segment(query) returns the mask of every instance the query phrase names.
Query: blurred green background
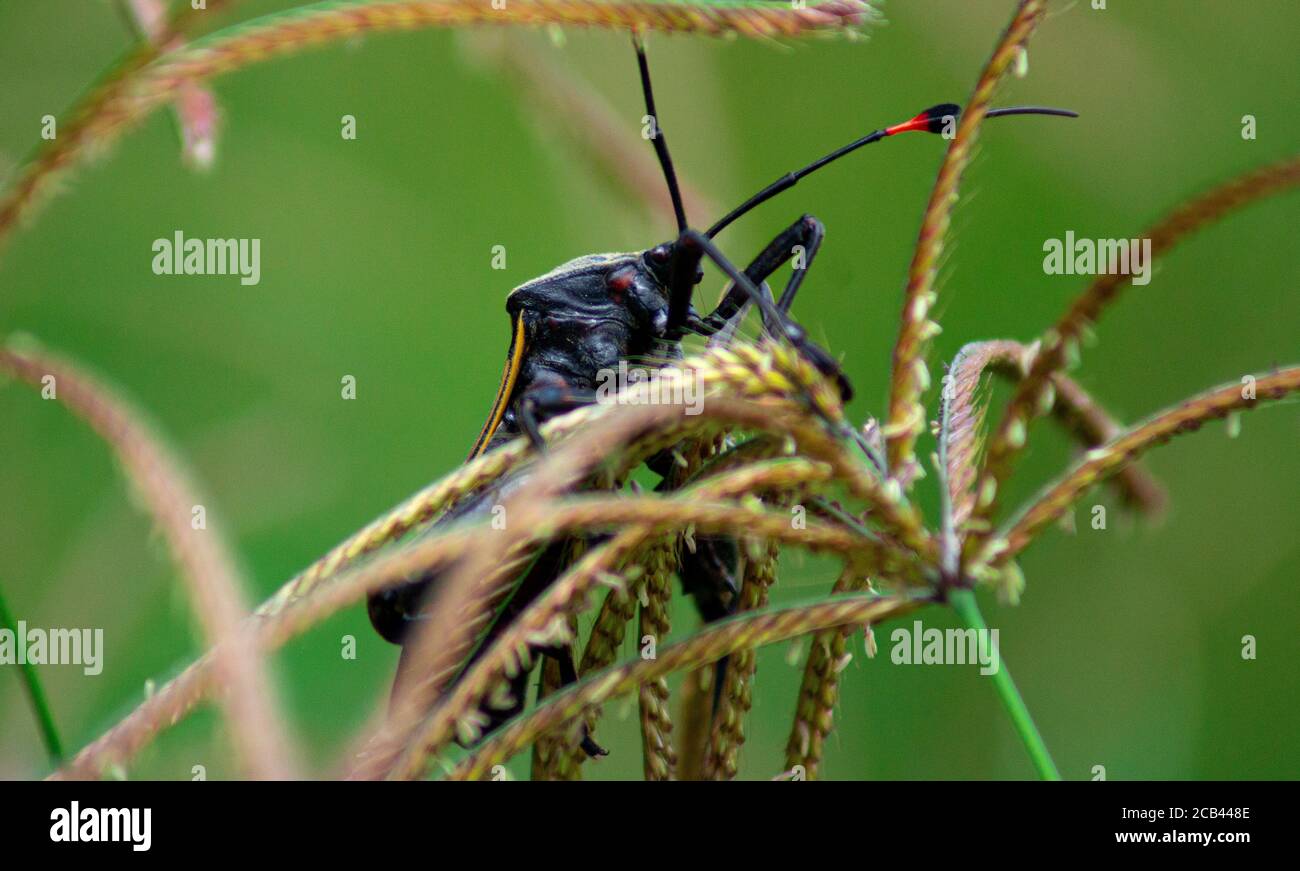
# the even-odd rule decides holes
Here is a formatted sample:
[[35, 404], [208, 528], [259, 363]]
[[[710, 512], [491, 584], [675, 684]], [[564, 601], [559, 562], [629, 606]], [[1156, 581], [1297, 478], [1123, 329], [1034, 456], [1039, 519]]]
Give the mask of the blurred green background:
[[[490, 407], [509, 333], [502, 303], [509, 288], [580, 253], [643, 248], [671, 236], [671, 226], [598, 170], [572, 139], [462, 34], [423, 31], [330, 45], [216, 79], [223, 124], [215, 169], [204, 175], [182, 167], [170, 114], [160, 111], [84, 171], [0, 252], [0, 333], [27, 332], [110, 378], [146, 410], [194, 466], [261, 599], [350, 532], [461, 461]], [[1101, 764], [1110, 779], [1300, 777], [1296, 406], [1284, 404], [1247, 415], [1235, 441], [1220, 423], [1153, 454], [1148, 465], [1168, 486], [1172, 508], [1159, 526], [1123, 521], [1109, 492], [1096, 492], [1080, 506], [1077, 535], [1051, 529], [1021, 560], [1029, 585], [1018, 609], [985, 604], [1006, 658], [1066, 778], [1086, 778]], [[1068, 105], [1079, 120], [1021, 119], [989, 124], [966, 182], [943, 275], [933, 371], [971, 339], [1037, 337], [1085, 281], [1041, 272], [1042, 240], [1053, 236], [1130, 237], [1190, 193], [1293, 152], [1300, 139], [1296, 6], [1289, 0], [1111, 0], [1103, 12], [1082, 1], [1056, 5], [1032, 42], [1028, 78], [1011, 81], [998, 102]], [[72, 666], [41, 669], [69, 750], [90, 741], [199, 650], [183, 589], [103, 446], [63, 409], [22, 386], [0, 389], [0, 582], [14, 612], [33, 626], [103, 627], [107, 646], [104, 674], [89, 678]], [[866, 131], [968, 93], [1014, 3], [916, 0], [890, 3], [866, 42], [816, 39], [788, 45], [650, 36], [660, 115], [682, 175], [715, 204], [729, 206], [780, 174]], [[1251, 207], [1160, 260], [1151, 285], [1133, 289], [1105, 318], [1077, 377], [1124, 420], [1136, 419], [1192, 392], [1300, 357], [1295, 196]], [[878, 145], [807, 181], [727, 232], [723, 246], [742, 261], [805, 210], [826, 222], [828, 239], [797, 304], [797, 315], [843, 362], [858, 390], [853, 417], [881, 413], [909, 255], [944, 144], [916, 136]], [[1033, 774], [990, 685], [971, 667], [892, 666], [886, 627], [874, 662], [856, 640], [824, 773], [829, 778], [1022, 778]], [[38, 140], [41, 115], [63, 111], [129, 44], [118, 12], [103, 0], [0, 0], [0, 170], [7, 176]], [[273, 660], [295, 730], [316, 770], [327, 771], [385, 693], [397, 658], [355, 607], [292, 644]], [[506, 38], [591, 83], [636, 136], [643, 111], [625, 34], [514, 32]], [[779, 773], [799, 675], [784, 645], [762, 652], [741, 776], [766, 779]], [[157, 277], [150, 271], [152, 241], [181, 228], [187, 235], [261, 238], [262, 282], [249, 288], [228, 277]], [[166, 733], [129, 768], [131, 778], [187, 778], [196, 763], [214, 777], [233, 775], [227, 733], [210, 707]], [[44, 775], [45, 757], [13, 667], [0, 672], [0, 778]], [[585, 769], [592, 779], [641, 776], [634, 702], [609, 705], [598, 735], [613, 755]], [[1068, 442], [1040, 423], [1011, 498], [1027, 497], [1072, 457]], [[835, 565], [787, 555], [774, 601], [803, 600], [830, 589]], [[245, 1], [204, 28], [294, 4]], [[1112, 507], [1107, 531], [1088, 527], [1089, 505]], [[696, 623], [688, 602], [676, 602], [677, 633]], [[340, 400], [340, 378], [357, 376], [358, 399]], [[491, 246], [507, 246], [508, 269], [490, 269]], [[1242, 635], [1258, 638], [1258, 660], [1240, 658]], [[339, 137], [343, 114], [357, 117], [357, 140]], [[1258, 139], [1242, 140], [1244, 114], [1257, 116]], [[344, 635], [358, 638], [356, 661], [339, 656]], [[932, 479], [920, 486], [932, 517]]]

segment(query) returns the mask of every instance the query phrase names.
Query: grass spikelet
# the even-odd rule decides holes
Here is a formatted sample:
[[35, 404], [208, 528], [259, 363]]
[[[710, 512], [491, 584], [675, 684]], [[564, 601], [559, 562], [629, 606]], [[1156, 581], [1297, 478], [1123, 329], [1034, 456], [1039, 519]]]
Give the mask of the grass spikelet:
[[[287, 583], [257, 610], [253, 628], [264, 633], [272, 647], [371, 591], [411, 573], [449, 563], [464, 552], [471, 537], [466, 534], [449, 535], [405, 549], [340, 578], [335, 577], [359, 557], [399, 538], [408, 530], [429, 519], [459, 495], [498, 478], [530, 454], [525, 440], [518, 440], [475, 460], [418, 494], [345, 541], [303, 573]], [[76, 755], [59, 777], [96, 778], [105, 766], [126, 761], [162, 729], [174, 725], [212, 692], [214, 657], [211, 650], [170, 681], [115, 726]], [[775, 427], [777, 432], [819, 439], [816, 428], [797, 424], [767, 410], [723, 400], [710, 401], [707, 414], [721, 415], [742, 424]], [[542, 427], [544, 436], [552, 441], [586, 428], [611, 409], [590, 406], [559, 417]], [[627, 462], [635, 462], [681, 437], [672, 431], [658, 441], [653, 438]], [[624, 409], [643, 422], [645, 416], [671, 418], [673, 410]], [[894, 566], [906, 563], [906, 555], [880, 550], [876, 556]], [[697, 364], [706, 367], [709, 361], [696, 357]]]
[[929, 338], [933, 333], [929, 313], [936, 298], [935, 282], [962, 176], [971, 157], [994, 92], [1041, 19], [1045, 8], [1044, 0], [1021, 0], [1013, 19], [997, 44], [961, 115], [956, 134], [944, 158], [924, 215], [904, 297], [899, 334], [894, 347], [888, 418], [884, 429], [890, 475], [907, 483], [914, 479], [920, 466], [912, 456], [916, 439], [924, 431], [925, 417], [916, 364], [923, 361]]
[[[580, 770], [573, 766], [566, 766], [565, 760], [570, 756], [571, 743], [562, 729], [555, 733], [542, 736], [534, 745], [531, 772], [531, 781], [542, 781], [580, 778]], [[551, 657], [543, 657], [540, 682], [537, 697], [539, 701], [560, 689], [563, 683], [558, 660]], [[575, 638], [578, 633], [576, 617], [570, 617], [569, 628]]]
[[1247, 390], [1241, 382], [1233, 382], [1192, 397], [1134, 426], [1102, 446], [1091, 451], [1056, 483], [1048, 487], [1028, 506], [1019, 512], [1002, 538], [1008, 543], [997, 556], [997, 563], [1004, 563], [1014, 557], [1045, 527], [1052, 523], [1094, 484], [1131, 462], [1143, 453], [1177, 435], [1195, 431], [1209, 421], [1223, 418], [1237, 411], [1251, 409], [1263, 402], [1276, 400], [1300, 388], [1300, 366], [1294, 366], [1256, 377], [1253, 392]]
[[[1028, 373], [1018, 386], [1003, 415], [995, 435], [991, 438], [981, 478], [999, 485], [1009, 476], [1015, 461], [1023, 449], [1010, 436], [1018, 427], [1027, 427], [1039, 413], [1043, 392], [1052, 388], [1052, 376], [1064, 370], [1072, 348], [1077, 348], [1084, 335], [1101, 313], [1132, 280], [1131, 274], [1104, 274], [1098, 276], [1073, 303], [1058, 323], [1046, 333]], [[1295, 157], [1246, 173], [1183, 204], [1140, 235], [1151, 240], [1151, 257], [1159, 256], [1196, 231], [1225, 217], [1238, 209], [1272, 195], [1288, 191], [1300, 183], [1300, 157]], [[995, 499], [976, 513], [979, 518], [991, 518], [997, 508]]]
[[[786, 748], [785, 769], [791, 771], [802, 765], [805, 779], [814, 781], [819, 775], [825, 739], [833, 729], [834, 710], [839, 694], [839, 663], [846, 654], [849, 632], [839, 627], [820, 631], [813, 635], [796, 703], [796, 711]], [[850, 563], [846, 564], [832, 591], [832, 596], [858, 592], [869, 588], [869, 579]]]
[[613, 539], [592, 551], [533, 604], [476, 663], [439, 708], [435, 710], [392, 770], [398, 777], [414, 777], [422, 774], [427, 756], [438, 751], [447, 737], [446, 727], [461, 709], [476, 706], [499, 678], [499, 669], [493, 650], [511, 645], [515, 636], [526, 637], [532, 626], [548, 621], [555, 612], [571, 606], [589, 590], [599, 573], [622, 561], [654, 533], [682, 528], [692, 522], [701, 530], [720, 533], [745, 531], [812, 548], [841, 545], [849, 551], [872, 546], [853, 534], [810, 523], [805, 530], [791, 530], [787, 514], [777, 512], [753, 511], [730, 503], [716, 503], [716, 508], [704, 501], [710, 494], [701, 484], [674, 500], [645, 500], [645, 508], [627, 522], [638, 524], [617, 534]]
[[[966, 523], [976, 504], [975, 482], [978, 472], [977, 458], [982, 440], [984, 408], [976, 402], [983, 372], [990, 369], [1017, 382], [1026, 370], [1025, 361], [1031, 356], [1022, 344], [1008, 340], [975, 342], [965, 346], [953, 360], [946, 378], [940, 414], [940, 436], [946, 445], [946, 474], [954, 525], [960, 528]], [[1052, 411], [1068, 432], [1085, 448], [1097, 447], [1121, 432], [1121, 426], [1079, 385], [1063, 373], [1056, 373], [1051, 380], [1055, 388]], [[1157, 514], [1164, 506], [1164, 493], [1159, 484], [1138, 465], [1130, 465], [1121, 470], [1113, 480], [1126, 503], [1147, 514]], [[1026, 438], [1022, 427], [1020, 439]]]
[[[628, 627], [636, 613], [638, 599], [645, 581], [644, 572], [629, 572], [622, 574], [615, 572], [602, 573], [608, 577], [618, 578], [619, 584], [609, 590], [598, 613], [578, 668], [579, 675], [587, 675], [601, 670], [617, 660], [626, 640]], [[565, 747], [557, 760], [554, 772], [556, 779], [578, 779], [587, 754], [570, 742]], [[594, 734], [600, 714], [599, 708], [586, 711], [582, 718], [590, 735]], [[644, 564], [645, 553], [633, 554], [626, 563], [638, 569]]]
[[[737, 774], [739, 751], [745, 740], [744, 718], [752, 706], [752, 682], [757, 666], [757, 656], [754, 648], [744, 648], [731, 655], [724, 673], [722, 689], [708, 753], [705, 758], [704, 775], [706, 779], [731, 780]], [[747, 557], [737, 608], [739, 614], [766, 608], [769, 588], [775, 581], [778, 550], [774, 544], [766, 543], [757, 558]]]
[[[276, 699], [256, 651], [226, 643], [238, 636], [241, 620], [247, 613], [243, 592], [244, 584], [226, 547], [216, 512], [206, 511], [211, 503], [199, 494], [190, 474], [135, 408], [77, 366], [33, 347], [16, 347], [12, 344], [0, 348], [0, 370], [57, 400], [96, 432], [119, 460], [123, 472], [162, 533], [190, 594], [193, 609], [206, 643], [221, 652], [214, 660], [222, 684], [230, 689], [223, 701], [242, 764], [253, 778], [288, 779], [297, 771], [292, 746], [277, 708]], [[194, 526], [196, 510], [203, 514], [201, 529]]]
[[[664, 677], [645, 682], [638, 690], [638, 708], [642, 739], [644, 776], [647, 781], [674, 780], [677, 761], [673, 742], [669, 687]], [[647, 575], [644, 600], [639, 609], [639, 647], [651, 639], [656, 648], [666, 640], [671, 629], [669, 606], [672, 595], [672, 576], [675, 563], [675, 547], [672, 539], [664, 536], [646, 552]]]
[[55, 177], [85, 159], [92, 152], [101, 152], [159, 106], [175, 99], [184, 89], [238, 69], [328, 42], [389, 31], [478, 26], [563, 26], [753, 38], [794, 37], [811, 32], [852, 29], [868, 21], [871, 7], [853, 0], [836, 0], [802, 7], [762, 4], [624, 2], [599, 0], [512, 0], [499, 9], [484, 0], [368, 0], [364, 3], [329, 0], [277, 12], [209, 35], [180, 50], [160, 56], [155, 46], [142, 47], [107, 83], [88, 98], [59, 136], [22, 170], [14, 187], [0, 201], [0, 244]]
[[[187, 83], [179, 89], [172, 107], [182, 148], [182, 157], [190, 167], [201, 170], [210, 169], [215, 158], [217, 121], [218, 117], [216, 100], [211, 90], [198, 84]], [[141, 39], [153, 44], [158, 50], [165, 49], [175, 51], [183, 45], [183, 40], [167, 19], [165, 0], [120, 0], [122, 5]], [[186, 6], [180, 14], [187, 17], [198, 12], [191, 6]]]
[[641, 660], [605, 671], [552, 696], [541, 705], [494, 733], [451, 773], [450, 779], [479, 779], [493, 766], [513, 755], [533, 741], [537, 735], [573, 717], [584, 708], [630, 691], [647, 681], [717, 660], [745, 647], [760, 647], [831, 627], [880, 621], [912, 611], [919, 603], [909, 598], [858, 594], [804, 605], [754, 611], [718, 622], [683, 641], [662, 649], [655, 660]]

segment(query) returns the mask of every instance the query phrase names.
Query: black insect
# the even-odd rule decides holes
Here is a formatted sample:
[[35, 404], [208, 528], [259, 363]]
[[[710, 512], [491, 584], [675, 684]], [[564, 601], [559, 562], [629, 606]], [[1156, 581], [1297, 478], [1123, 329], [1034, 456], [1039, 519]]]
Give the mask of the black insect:
[[[523, 434], [540, 449], [545, 448], [538, 427], [549, 418], [595, 401], [599, 373], [617, 370], [620, 361], [680, 356], [680, 339], [689, 333], [707, 337], [734, 329], [751, 304], [759, 310], [765, 331], [790, 343], [826, 375], [836, 378], [846, 401], [852, 391], [833, 357], [809, 340], [788, 312], [825, 235], [819, 220], [805, 214], [776, 236], [742, 272], [715, 246], [714, 237], [735, 220], [817, 170], [866, 145], [906, 131], [942, 133], [952, 125], [961, 109], [952, 103], [935, 106], [903, 123], [876, 130], [769, 184], [701, 233], [689, 227], [668, 147], [658, 121], [645, 52], [638, 39], [635, 46], [653, 144], [667, 184], [678, 225], [676, 238], [640, 252], [587, 255], [512, 290], [505, 305], [511, 320], [511, 340], [502, 380], [489, 416], [470, 454], [471, 460]], [[680, 575], [706, 621], [726, 616], [736, 593], [736, 547], [729, 539], [706, 539], [682, 556]], [[399, 645], [408, 640], [408, 630], [426, 615], [429, 597], [441, 574], [431, 573], [369, 597], [370, 622], [386, 640]], [[515, 591], [475, 650], [480, 651], [558, 577], [571, 560], [572, 540], [550, 544], [523, 572]], [[461, 499], [435, 526], [486, 516], [521, 479], [512, 475]], [[701, 317], [690, 302], [706, 257], [731, 280], [727, 290], [713, 312]], [[515, 677], [508, 708], [485, 711], [491, 729], [523, 709], [528, 674]], [[802, 259], [775, 300], [766, 289], [765, 280], [801, 250]], [[570, 649], [536, 650], [559, 661], [562, 682], [570, 683], [578, 677]], [[1074, 115], [1063, 110], [1024, 107], [991, 111], [988, 115], [1033, 114]], [[661, 456], [648, 462], [650, 468], [665, 477], [672, 461]], [[582, 746], [591, 754], [604, 753], [585, 735]]]

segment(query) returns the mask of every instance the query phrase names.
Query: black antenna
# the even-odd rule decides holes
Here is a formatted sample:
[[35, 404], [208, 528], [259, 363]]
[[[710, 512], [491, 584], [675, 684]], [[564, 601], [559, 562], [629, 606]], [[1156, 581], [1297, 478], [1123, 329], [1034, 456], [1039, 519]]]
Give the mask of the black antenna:
[[640, 36], [633, 32], [633, 42], [637, 55], [646, 108], [652, 127], [652, 141], [668, 187], [678, 227], [679, 234], [687, 229], [687, 221], [680, 191], [669, 151], [655, 107], [648, 63]]
[[[794, 186], [801, 179], [834, 161], [864, 146], [903, 132], [916, 131], [942, 133], [947, 119], [958, 117], [962, 109], [955, 104], [941, 104], [930, 108], [905, 122], [874, 131], [834, 151], [798, 170], [784, 175], [748, 199], [714, 224], [705, 235], [711, 239], [741, 216], [769, 199]], [[1063, 109], [1030, 106], [988, 110], [987, 117], [1032, 114], [1077, 117], [1077, 113]]]

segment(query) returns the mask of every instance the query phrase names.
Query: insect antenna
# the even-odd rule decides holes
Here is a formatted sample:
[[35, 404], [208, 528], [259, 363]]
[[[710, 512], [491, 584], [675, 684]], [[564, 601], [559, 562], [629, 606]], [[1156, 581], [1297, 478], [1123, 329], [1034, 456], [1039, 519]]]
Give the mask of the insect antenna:
[[679, 234], [685, 231], [688, 225], [680, 189], [666, 141], [656, 111], [648, 63], [643, 45], [639, 34], [633, 33], [633, 42], [637, 55], [647, 115], [650, 125], [651, 139], [668, 187], [676, 219]]
[[[955, 104], [940, 104], [927, 109], [907, 121], [874, 131], [835, 150], [800, 169], [782, 176], [745, 201], [709, 228], [705, 235], [711, 239], [741, 216], [771, 198], [792, 187], [808, 175], [862, 147], [900, 133], [914, 131], [942, 133], [949, 120], [958, 117], [962, 109]], [[1046, 107], [1027, 106], [996, 109], [987, 112], [987, 117], [998, 117], [1014, 115], [1048, 115], [1068, 117], [1077, 117], [1077, 113], [1069, 110]]]

